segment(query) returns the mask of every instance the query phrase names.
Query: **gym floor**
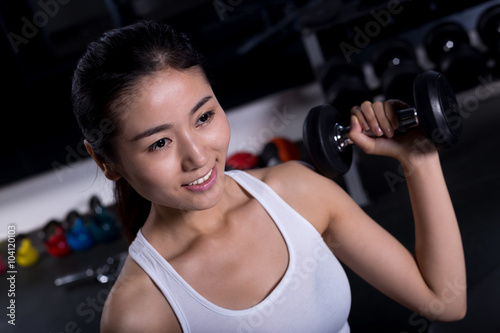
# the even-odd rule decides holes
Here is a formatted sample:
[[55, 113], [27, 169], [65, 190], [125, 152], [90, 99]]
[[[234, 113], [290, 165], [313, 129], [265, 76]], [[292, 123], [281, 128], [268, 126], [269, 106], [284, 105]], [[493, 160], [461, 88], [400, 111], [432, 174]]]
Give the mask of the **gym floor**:
[[[442, 165], [461, 229], [466, 259], [468, 279], [468, 314], [463, 321], [452, 323], [430, 323], [395, 303], [371, 287], [346, 268], [352, 288], [352, 307], [349, 321], [352, 333], [371, 332], [399, 333], [404, 332], [482, 332], [500, 332], [500, 320], [497, 313], [500, 308], [500, 216], [500, 154], [497, 127], [500, 122], [499, 97], [482, 100], [474, 99], [474, 90], [462, 94], [462, 101], [479, 101], [479, 105], [471, 105], [464, 113], [463, 135], [459, 144], [451, 150], [441, 152]], [[53, 282], [56, 277], [100, 264], [108, 257], [126, 250], [126, 242], [119, 240], [108, 244], [99, 244], [86, 252], [59, 259], [44, 257], [39, 264], [27, 269], [20, 269], [16, 277], [16, 327], [10, 326], [4, 318], [0, 322], [0, 332], [45, 332], [98, 332], [99, 322], [103, 304], [109, 291], [109, 285], [91, 282], [70, 288], [55, 287]], [[363, 209], [411, 250], [413, 246], [413, 230], [411, 210], [405, 184], [401, 183], [392, 191], [383, 176], [383, 172], [395, 168], [394, 164], [360, 154], [361, 177], [373, 201]], [[3, 293], [10, 288], [4, 274], [0, 280], [0, 289]]]

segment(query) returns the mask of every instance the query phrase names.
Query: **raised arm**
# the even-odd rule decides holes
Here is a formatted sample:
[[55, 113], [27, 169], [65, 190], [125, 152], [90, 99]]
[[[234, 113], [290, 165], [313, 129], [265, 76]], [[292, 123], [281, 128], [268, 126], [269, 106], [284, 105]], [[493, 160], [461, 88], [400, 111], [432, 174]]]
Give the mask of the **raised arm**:
[[[418, 305], [416, 311], [432, 319], [447, 320], [454, 320], [464, 317], [466, 310], [466, 277], [463, 250], [459, 228], [452, 204], [442, 172], [438, 153], [432, 144], [417, 130], [403, 136], [393, 137], [394, 130], [397, 126], [397, 121], [394, 116], [394, 109], [401, 106], [399, 101], [388, 101], [384, 103], [365, 103], [360, 107], [354, 108], [352, 112], [350, 139], [368, 154], [385, 155], [398, 159], [404, 170], [414, 215], [415, 231], [415, 262], [420, 277], [411, 276], [410, 278], [421, 278], [428, 290], [428, 298]], [[375, 133], [384, 134], [384, 137], [372, 138], [361, 133], [365, 129], [370, 129]], [[399, 272], [401, 279], [405, 277], [403, 272]]]
[[[449, 321], [462, 319], [466, 311], [466, 280], [464, 259], [460, 233], [454, 211], [443, 176], [437, 151], [417, 129], [402, 136], [393, 136], [397, 123], [393, 113], [395, 107], [400, 107], [400, 102], [390, 101], [384, 103], [364, 103], [361, 107], [353, 109], [351, 124], [350, 139], [367, 153], [395, 157], [402, 163], [409, 189], [414, 216], [416, 244], [414, 256], [395, 238], [370, 217], [334, 182], [298, 164], [278, 168], [276, 178], [288, 180], [278, 182], [279, 192], [292, 206], [315, 226], [336, 256], [362, 278], [380, 291], [404, 306], [432, 320]], [[384, 136], [373, 138], [362, 133], [363, 128]]]

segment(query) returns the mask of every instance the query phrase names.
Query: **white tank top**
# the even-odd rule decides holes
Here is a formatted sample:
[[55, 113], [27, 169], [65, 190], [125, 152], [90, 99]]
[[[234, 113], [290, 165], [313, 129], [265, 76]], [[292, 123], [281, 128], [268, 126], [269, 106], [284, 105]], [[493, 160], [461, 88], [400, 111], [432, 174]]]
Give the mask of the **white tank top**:
[[225, 174], [231, 177], [262, 205], [274, 221], [285, 240], [289, 255], [289, 263], [283, 278], [269, 295], [262, 301], [253, 307], [241, 310], [226, 309], [211, 303], [190, 286], [152, 246], [139, 231], [136, 238], [129, 247], [129, 254], [144, 270], [164, 294], [177, 317], [184, 333], [222, 333], [226, 332], [237, 333], [262, 332], [281, 333], [313, 333], [332, 332], [349, 333], [350, 329], [347, 321], [351, 303], [350, 287], [344, 270], [315, 228], [284, 201], [266, 184], [243, 171], [230, 171]]

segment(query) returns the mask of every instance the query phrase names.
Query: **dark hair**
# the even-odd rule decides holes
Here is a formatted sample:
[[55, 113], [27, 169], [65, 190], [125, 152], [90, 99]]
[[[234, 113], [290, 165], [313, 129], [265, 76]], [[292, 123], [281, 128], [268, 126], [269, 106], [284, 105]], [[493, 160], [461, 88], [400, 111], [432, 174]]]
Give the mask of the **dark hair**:
[[[90, 145], [101, 162], [111, 162], [115, 157], [111, 148], [110, 139], [119, 134], [121, 130], [119, 124], [120, 114], [130, 102], [129, 97], [140, 79], [168, 68], [184, 70], [199, 66], [204, 74], [209, 79], [204, 60], [185, 35], [175, 31], [171, 26], [150, 20], [143, 20], [127, 26], [108, 31], [99, 39], [89, 44], [86, 51], [77, 64], [72, 83], [72, 100], [74, 113], [84, 138]], [[149, 214], [151, 203], [134, 190], [125, 179], [121, 178], [115, 182], [115, 197], [117, 214], [122, 223], [125, 235], [129, 241], [133, 240]]]

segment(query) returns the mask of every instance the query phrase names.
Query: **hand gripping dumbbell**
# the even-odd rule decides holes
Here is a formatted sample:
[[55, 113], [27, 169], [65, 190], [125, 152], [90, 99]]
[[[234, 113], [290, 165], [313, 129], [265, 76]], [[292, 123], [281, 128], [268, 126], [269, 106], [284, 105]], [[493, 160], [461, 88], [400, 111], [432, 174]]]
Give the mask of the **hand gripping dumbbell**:
[[[417, 126], [421, 127], [426, 137], [439, 149], [448, 148], [456, 145], [461, 134], [462, 120], [455, 95], [447, 79], [440, 73], [433, 71], [428, 71], [418, 75], [413, 84], [414, 103], [416, 107], [396, 111], [399, 122], [399, 126], [395, 133], [401, 134]], [[352, 156], [353, 152], [350, 140], [347, 135], [350, 130], [350, 126], [343, 126], [338, 123], [340, 113], [330, 105], [326, 104], [312, 108], [306, 117], [303, 126], [303, 139], [305, 148], [312, 162], [319, 172], [332, 179], [347, 173], [352, 163]]]

